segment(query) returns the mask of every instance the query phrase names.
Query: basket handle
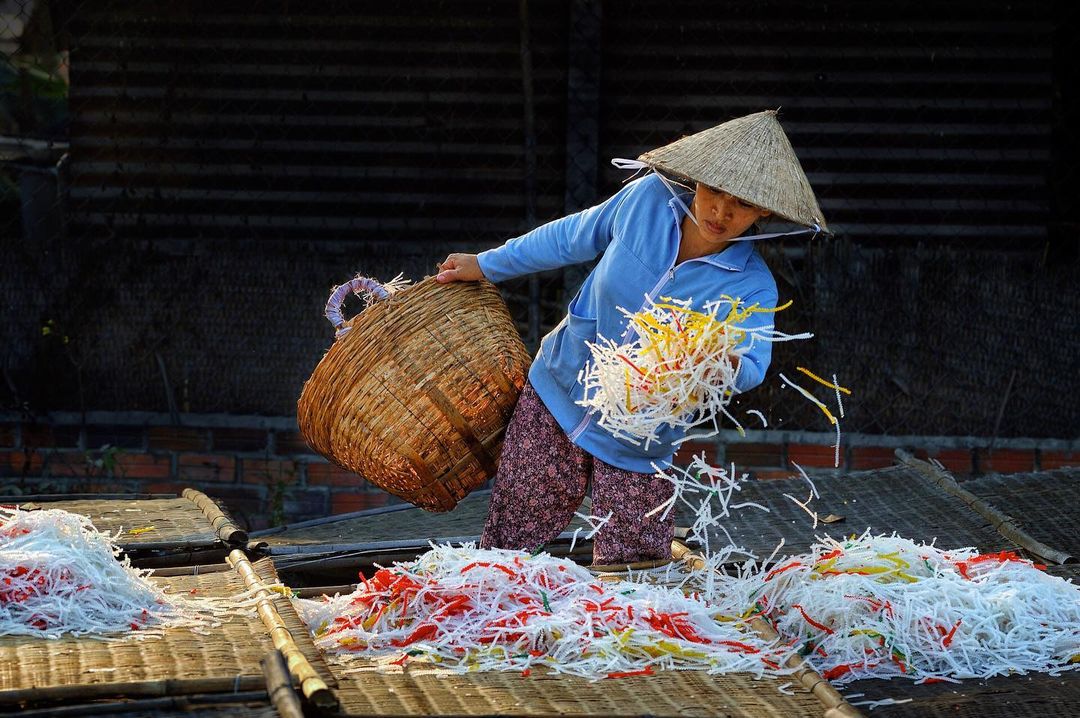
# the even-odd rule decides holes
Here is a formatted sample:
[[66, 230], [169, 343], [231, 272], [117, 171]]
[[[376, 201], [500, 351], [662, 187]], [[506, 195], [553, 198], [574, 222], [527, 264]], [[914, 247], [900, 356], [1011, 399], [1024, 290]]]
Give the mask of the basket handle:
[[347, 295], [351, 292], [357, 296], [366, 293], [370, 302], [383, 300], [389, 297], [390, 293], [385, 286], [376, 279], [358, 276], [338, 286], [334, 289], [327, 302], [324, 314], [335, 328], [335, 339], [342, 338], [351, 328], [345, 322], [342, 312], [342, 305]]

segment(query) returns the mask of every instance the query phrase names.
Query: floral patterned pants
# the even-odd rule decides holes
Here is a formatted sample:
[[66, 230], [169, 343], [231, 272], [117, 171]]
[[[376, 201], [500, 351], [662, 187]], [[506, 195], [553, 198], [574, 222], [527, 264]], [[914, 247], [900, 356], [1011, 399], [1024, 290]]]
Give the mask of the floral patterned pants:
[[595, 458], [571, 442], [536, 393], [531, 384], [526, 383], [508, 427], [481, 542], [481, 548], [493, 548], [534, 550], [555, 538], [571, 521], [583, 498], [590, 478], [592, 482], [592, 514], [599, 517], [612, 513], [611, 519], [594, 535], [593, 565], [621, 564], [670, 558], [674, 527], [673, 511], [664, 522], [644, 515], [672, 496], [673, 488], [668, 481], [651, 475], [622, 470]]

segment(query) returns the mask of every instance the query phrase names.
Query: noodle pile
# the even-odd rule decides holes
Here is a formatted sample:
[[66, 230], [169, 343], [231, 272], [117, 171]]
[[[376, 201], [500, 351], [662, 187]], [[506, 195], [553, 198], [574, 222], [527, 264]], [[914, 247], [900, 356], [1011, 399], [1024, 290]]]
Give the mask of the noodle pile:
[[63, 635], [106, 635], [113, 634], [160, 635], [161, 628], [181, 625], [195, 628], [216, 625], [207, 601], [169, 595], [147, 580], [148, 572], [134, 569], [126, 558], [118, 560], [119, 550], [109, 535], [97, 532], [88, 518], [61, 510], [24, 511], [16, 508], [0, 508], [0, 635], [25, 635], [56, 639]]
[[697, 669], [715, 672], [778, 673], [792, 649], [767, 643], [755, 635], [745, 620], [718, 615], [714, 607], [677, 589], [645, 583], [604, 584], [578, 564], [543, 553], [477, 549], [436, 546], [415, 561], [381, 569], [349, 595], [340, 595], [321, 601], [297, 600], [298, 610], [315, 634], [316, 642], [324, 651], [401, 665], [410, 660], [426, 660], [462, 671], [511, 670], [527, 674], [535, 667], [590, 678], [614, 678], [650, 674], [659, 669]]
[[984, 554], [970, 548], [946, 551], [895, 536], [866, 534], [843, 541], [823, 538], [806, 554], [793, 557], [747, 576], [718, 582], [718, 601], [731, 606], [751, 606], [828, 679], [840, 683], [856, 679], [905, 677], [924, 682], [951, 681], [1037, 671], [1054, 674], [1080, 666], [1080, 587], [1043, 572], [1043, 568], [1008, 551]]

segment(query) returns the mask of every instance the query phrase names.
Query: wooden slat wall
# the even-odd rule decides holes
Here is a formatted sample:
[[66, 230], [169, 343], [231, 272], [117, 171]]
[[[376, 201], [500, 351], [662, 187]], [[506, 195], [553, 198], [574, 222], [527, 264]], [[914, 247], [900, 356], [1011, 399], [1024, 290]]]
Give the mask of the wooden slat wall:
[[[43, 405], [75, 410], [84, 390], [87, 408], [163, 410], [161, 382], [172, 383], [192, 411], [287, 415], [329, 336], [321, 310], [331, 286], [351, 274], [424, 276], [449, 242], [476, 251], [525, 229], [525, 150], [518, 3], [510, 0], [418, 0], [408, 3], [217, 1], [69, 0], [72, 45], [70, 233], [74, 247], [83, 239], [178, 240], [187, 257], [109, 241], [83, 244], [89, 255], [106, 254], [54, 305], [71, 310], [64, 325], [84, 332], [74, 343], [87, 357], [79, 375], [59, 353], [56, 366], [36, 362], [52, 393]], [[1076, 166], [1066, 153], [1052, 153], [1055, 4], [1047, 0], [929, 3], [919, 0], [606, 1], [599, 40], [587, 43], [600, 55], [599, 198], [615, 190], [625, 175], [606, 164], [735, 116], [777, 106], [835, 232], [861, 246], [845, 256], [846, 243], [818, 243], [805, 261], [775, 252], [769, 258], [795, 307], [777, 321], [818, 334], [816, 343], [778, 346], [774, 367], [808, 366], [886, 379], [867, 381], [844, 431], [988, 434], [1013, 368], [1026, 409], [1012, 396], [1001, 436], [1062, 436], [1069, 431], [1068, 384], [1060, 384], [1076, 302], [1066, 270], [1039, 262], [1040, 252], [988, 253], [990, 249], [1042, 250], [1050, 217], [1048, 174]], [[569, 40], [572, 0], [529, 0], [536, 102], [538, 222], [563, 212]], [[816, 408], [765, 386], [752, 399], [783, 426], [821, 430]], [[548, 276], [541, 294], [544, 326], [559, 320], [566, 302], [557, 292], [563, 278]], [[25, 294], [20, 314], [52, 317], [58, 311]], [[525, 284], [507, 292], [516, 317], [525, 320]], [[1038, 355], [1037, 376], [1022, 368]]]
[[[517, 2], [422, 0], [389, 8], [331, 0], [302, 6], [261, 1], [244, 10], [185, 0], [164, 8], [135, 2], [84, 3], [74, 15], [72, 66], [73, 219], [77, 231], [183, 238], [250, 237], [413, 240], [438, 232], [443, 238], [496, 242], [522, 229], [524, 206], [522, 96]], [[777, 105], [835, 231], [861, 241], [965, 241], [1001, 247], [1028, 245], [1045, 237], [1052, 109], [1051, 1], [1016, 3], [958, 0], [930, 10], [923, 2], [666, 2], [625, 0], [603, 7], [601, 157], [627, 156], [737, 115]], [[565, 2], [533, 0], [531, 16], [538, 134], [538, 217], [549, 218], [561, 213], [568, 11]], [[601, 194], [616, 187], [621, 174], [605, 168]]]
[[[1050, 159], [1052, 108], [1052, 4], [1047, 0], [1014, 3], [965, 0], [930, 5], [920, 0], [803, 2], [788, 0], [738, 3], [694, 2], [659, 3], [634, 0], [605, 4], [603, 157], [630, 156], [735, 116], [776, 107], [820, 199], [831, 229], [862, 243], [926, 242], [1015, 248], [1042, 244], [1048, 219], [1046, 175]], [[604, 181], [610, 189], [625, 175], [608, 167]]]
[[[75, 231], [84, 235], [117, 234], [138, 239], [245, 238], [420, 241], [437, 234], [440, 240], [498, 241], [521, 230], [524, 219], [524, 126], [517, 2], [420, 0], [388, 5], [338, 1], [226, 3], [180, 0], [172, 3], [94, 2], [80, 5], [72, 17], [72, 215]], [[531, 13], [539, 165], [538, 212], [545, 219], [561, 211], [565, 102], [565, 2], [548, 1]]]

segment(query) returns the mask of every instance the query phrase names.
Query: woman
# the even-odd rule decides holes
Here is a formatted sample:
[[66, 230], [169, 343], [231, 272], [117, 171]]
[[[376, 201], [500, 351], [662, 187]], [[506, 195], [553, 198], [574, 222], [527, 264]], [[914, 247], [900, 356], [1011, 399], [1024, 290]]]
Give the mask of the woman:
[[[809, 184], [773, 111], [736, 119], [642, 155], [638, 162], [620, 161], [622, 167], [652, 168], [694, 183], [693, 196], [680, 194], [661, 174], [651, 174], [630, 183], [603, 204], [549, 223], [480, 255], [452, 254], [440, 265], [439, 282], [472, 281], [485, 277], [493, 282], [590, 260], [604, 254], [569, 306], [566, 318], [543, 340], [506, 434], [481, 547], [533, 550], [554, 538], [570, 522], [592, 479], [592, 513], [612, 517], [595, 536], [593, 564], [607, 566], [670, 561], [674, 514], [663, 520], [645, 514], [671, 496], [672, 484], [654, 475], [653, 465], [668, 465], [681, 432], [669, 427], [648, 449], [610, 435], [578, 404], [583, 390], [577, 376], [590, 357], [587, 345], [601, 336], [626, 342], [633, 338], [619, 306], [632, 311], [661, 296], [692, 300], [694, 309], [725, 294], [769, 309], [777, 306], [776, 284], [751, 241], [778, 235], [744, 235], [757, 221], [773, 213], [818, 231], [825, 227]], [[739, 348], [735, 388], [742, 393], [760, 384], [771, 359], [770, 342], [751, 342]], [[757, 314], [746, 321], [746, 328], [764, 325], [770, 314]]]

